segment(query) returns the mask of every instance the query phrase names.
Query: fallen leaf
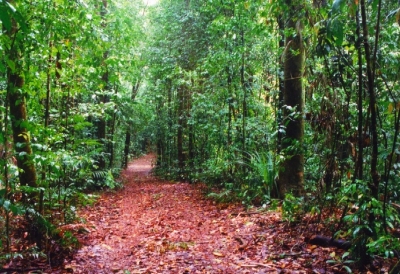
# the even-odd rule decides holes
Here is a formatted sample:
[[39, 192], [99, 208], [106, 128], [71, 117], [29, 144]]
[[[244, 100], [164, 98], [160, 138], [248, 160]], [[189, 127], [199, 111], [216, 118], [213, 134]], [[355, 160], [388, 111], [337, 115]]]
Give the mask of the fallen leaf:
[[214, 251], [213, 254], [214, 255], [218, 257], [224, 257], [224, 255], [222, 253], [218, 251]]

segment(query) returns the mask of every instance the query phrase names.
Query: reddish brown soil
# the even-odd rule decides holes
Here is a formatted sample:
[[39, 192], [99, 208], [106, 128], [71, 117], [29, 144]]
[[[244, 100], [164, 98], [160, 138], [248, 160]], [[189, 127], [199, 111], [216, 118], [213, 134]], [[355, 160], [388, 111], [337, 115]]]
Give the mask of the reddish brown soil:
[[[86, 228], [89, 232], [80, 238], [83, 245], [72, 260], [65, 263], [63, 272], [84, 273], [346, 273], [339, 261], [342, 252], [334, 249], [308, 245], [304, 243], [303, 226], [289, 228], [287, 224], [282, 222], [279, 211], [267, 211], [263, 212], [247, 211], [239, 205], [221, 205], [204, 198], [203, 186], [161, 181], [152, 176], [150, 172], [152, 166], [153, 156], [149, 155], [132, 162], [122, 176], [125, 183], [123, 189], [102, 195], [95, 206], [80, 210], [80, 216], [86, 220]], [[337, 264], [326, 264], [327, 259], [338, 260]]]

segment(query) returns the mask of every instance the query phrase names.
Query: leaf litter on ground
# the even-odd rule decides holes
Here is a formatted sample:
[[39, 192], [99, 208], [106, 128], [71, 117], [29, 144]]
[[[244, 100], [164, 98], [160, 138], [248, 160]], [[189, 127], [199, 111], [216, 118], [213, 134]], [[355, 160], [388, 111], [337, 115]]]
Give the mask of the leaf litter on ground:
[[[132, 162], [121, 176], [125, 186], [121, 190], [105, 192], [94, 206], [82, 208], [78, 213], [87, 222], [82, 224], [89, 233], [76, 234], [83, 247], [70, 259], [66, 260], [63, 268], [52, 273], [231, 273], [348, 273], [349, 267], [339, 263], [344, 251], [333, 248], [307, 244], [304, 239], [314, 232], [313, 227], [306, 224], [290, 224], [282, 221], [280, 210], [270, 211], [247, 210], [240, 204], [218, 204], [204, 196], [204, 185], [165, 181], [152, 176], [151, 171], [154, 155], [147, 155]], [[382, 265], [380, 271], [390, 268]], [[362, 273], [354, 270], [353, 273]]]

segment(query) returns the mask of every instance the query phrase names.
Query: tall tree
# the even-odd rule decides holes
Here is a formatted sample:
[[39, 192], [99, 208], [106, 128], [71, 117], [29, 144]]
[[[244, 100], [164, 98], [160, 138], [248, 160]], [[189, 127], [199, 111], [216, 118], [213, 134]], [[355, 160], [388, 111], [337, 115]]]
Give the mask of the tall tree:
[[[11, 20], [11, 24], [6, 27], [6, 33], [8, 40], [6, 47], [7, 65], [7, 93], [10, 110], [11, 123], [13, 134], [13, 138], [18, 168], [20, 169], [19, 176], [20, 183], [24, 186], [35, 187], [37, 186], [36, 170], [32, 160], [32, 151], [30, 141], [29, 126], [27, 114], [27, 106], [26, 102], [27, 88], [24, 84], [24, 70], [23, 63], [25, 51], [24, 40], [27, 28], [20, 13], [11, 9], [10, 8], [9, 13]], [[10, 1], [9, 4], [17, 6], [22, 3], [18, 1]]]
[[[129, 155], [130, 147], [132, 132], [134, 130], [132, 121], [128, 121], [127, 129], [126, 130], [125, 134], [124, 153], [123, 160], [122, 164], [125, 169], [128, 167]], [[131, 96], [130, 98], [133, 104], [133, 102], [134, 102], [138, 92], [140, 86], [141, 80], [142, 79], [138, 79], [132, 86]]]
[[304, 161], [303, 148], [304, 124], [303, 117], [304, 99], [303, 84], [302, 84], [304, 68], [304, 48], [302, 34], [303, 23], [301, 14], [304, 8], [304, 2], [300, 0], [285, 0], [286, 12], [286, 33], [284, 57], [284, 90], [283, 99], [285, 134], [282, 143], [282, 148], [285, 154], [285, 158], [279, 173], [279, 190], [281, 197], [288, 193], [292, 192], [296, 195], [302, 194], [304, 186]]
[[[97, 126], [97, 136], [99, 140], [103, 143], [103, 149], [104, 153], [100, 157], [98, 163], [100, 169], [103, 170], [106, 168], [106, 152], [109, 152], [107, 148], [108, 148], [107, 135], [107, 124], [106, 117], [98, 117]], [[108, 92], [110, 87], [109, 78], [109, 69], [107, 63], [109, 56], [109, 50], [105, 49], [103, 53], [103, 58], [102, 63], [103, 71], [101, 77], [103, 89], [103, 93], [100, 96], [100, 103], [105, 104], [109, 102], [109, 96]], [[102, 0], [100, 7], [101, 25], [103, 29], [107, 28], [108, 1], [109, 0]]]

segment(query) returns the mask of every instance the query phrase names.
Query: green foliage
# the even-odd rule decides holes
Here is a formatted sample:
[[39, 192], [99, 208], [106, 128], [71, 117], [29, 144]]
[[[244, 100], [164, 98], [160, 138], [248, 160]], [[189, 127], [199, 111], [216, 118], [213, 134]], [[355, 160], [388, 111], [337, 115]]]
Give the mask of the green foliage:
[[380, 254], [382, 255], [386, 258], [392, 258], [395, 256], [395, 252], [400, 246], [400, 242], [398, 238], [391, 235], [382, 235], [377, 239], [368, 243], [367, 246], [369, 254]]
[[249, 165], [252, 170], [261, 180], [263, 189], [258, 190], [258, 192], [262, 192], [265, 196], [268, 203], [271, 199], [273, 193], [278, 193], [276, 181], [276, 174], [277, 176], [275, 165], [275, 155], [271, 152], [256, 152], [250, 155], [250, 161]]
[[40, 214], [33, 209], [30, 208], [26, 210], [25, 218], [28, 222], [28, 234], [31, 240], [36, 243], [39, 250], [45, 250], [49, 252], [52, 246], [59, 244], [62, 249], [70, 250], [74, 250], [80, 246], [79, 242], [76, 238], [70, 231], [66, 231], [61, 233], [59, 229]]
[[98, 200], [96, 199], [100, 196], [93, 194], [88, 194], [80, 192], [76, 192], [76, 193], [71, 199], [71, 203], [74, 205], [85, 207], [89, 205], [90, 206], [91, 206]]
[[220, 203], [227, 203], [231, 202], [235, 200], [235, 194], [230, 190], [228, 185], [227, 184], [227, 188], [220, 192], [212, 192], [208, 194], [207, 193], [207, 197], [212, 199]]
[[81, 244], [78, 239], [74, 236], [72, 232], [68, 231], [64, 232], [66, 233], [63, 233], [62, 237], [59, 241], [62, 247], [66, 248], [67, 249], [74, 250], [80, 247], [81, 245]]
[[[46, 249], [46, 243], [57, 237], [57, 226], [76, 220], [76, 205], [92, 204], [95, 198], [86, 193], [91, 190], [120, 187], [117, 181], [122, 164], [125, 145], [124, 136], [131, 131], [133, 137], [128, 147], [128, 155], [139, 154], [145, 149], [145, 127], [152, 118], [152, 108], [146, 107], [140, 92], [140, 84], [145, 72], [141, 49], [143, 45], [144, 18], [141, 14], [143, 6], [142, 1], [126, 1], [110, 2], [106, 14], [101, 14], [98, 3], [94, 1], [35, 1], [28, 2], [21, 1], [0, 1], [0, 28], [10, 31], [15, 23], [18, 31], [10, 37], [4, 33], [0, 38], [0, 49], [4, 51], [14, 47], [18, 53], [18, 62], [6, 54], [0, 57], [0, 169], [0, 210], [4, 228], [19, 214], [25, 214], [33, 232], [38, 235], [37, 240], [41, 248]], [[22, 124], [29, 132], [32, 149], [32, 162], [36, 169], [37, 187], [25, 186], [26, 182], [19, 182], [18, 176], [22, 170], [16, 166], [14, 149], [19, 144], [13, 144], [7, 89], [9, 82], [7, 68], [11, 71], [22, 70], [24, 80], [20, 92], [27, 104], [27, 121]], [[63, 243], [69, 245], [77, 242], [71, 235], [64, 235]], [[1, 240], [5, 249], [9, 235], [2, 230]], [[136, 102], [133, 102], [132, 86], [137, 87]], [[27, 213], [24, 203], [35, 200]], [[105, 125], [105, 135], [100, 137], [101, 122]]]
[[343, 218], [349, 228], [346, 233], [351, 238], [354, 245], [352, 249], [353, 255], [356, 259], [360, 255], [363, 248], [368, 256], [372, 256], [376, 254], [382, 255], [386, 257], [391, 257], [393, 253], [399, 247], [399, 242], [397, 238], [387, 233], [386, 228], [393, 229], [400, 220], [397, 212], [394, 208], [388, 207], [384, 215], [383, 210], [384, 206], [382, 202], [377, 200], [370, 196], [368, 185], [365, 181], [356, 181], [343, 188], [340, 203], [344, 204], [351, 203], [354, 212], [350, 212]]
[[305, 212], [304, 200], [303, 197], [296, 197], [289, 193], [287, 193], [283, 201], [282, 206], [282, 216], [285, 221], [292, 222], [296, 222], [300, 221], [303, 216]]
[[108, 188], [113, 189], [118, 186], [110, 170], [106, 171], [94, 171], [93, 174], [94, 181], [101, 181], [101, 185], [97, 184], [97, 186], [104, 186]]
[[0, 189], [0, 208], [2, 208], [5, 212], [7, 214], [11, 213], [15, 215], [15, 216], [22, 215], [23, 215], [25, 211], [23, 207], [21, 205], [13, 203], [13, 202], [8, 199], [5, 199], [6, 195], [7, 194], [6, 189]]
[[333, 252], [330, 254], [331, 258], [330, 260], [327, 260], [327, 263], [330, 264], [338, 265], [339, 266], [348, 273], [353, 273], [351, 269], [351, 267], [354, 263], [354, 260], [349, 259], [349, 252], [345, 252], [341, 257], [335, 254], [337, 253]]

